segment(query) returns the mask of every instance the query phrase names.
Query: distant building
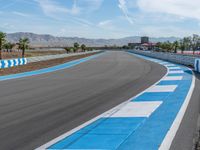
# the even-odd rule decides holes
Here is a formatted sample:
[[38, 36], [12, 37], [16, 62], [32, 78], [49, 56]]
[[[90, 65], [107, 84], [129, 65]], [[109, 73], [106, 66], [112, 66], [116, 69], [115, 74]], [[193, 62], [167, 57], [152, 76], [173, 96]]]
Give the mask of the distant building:
[[128, 43], [128, 47], [133, 48], [137, 47], [135, 46], [140, 46], [142, 44], [140, 43]]
[[145, 36], [143, 37], [141, 37], [141, 44], [149, 43], [149, 37]]

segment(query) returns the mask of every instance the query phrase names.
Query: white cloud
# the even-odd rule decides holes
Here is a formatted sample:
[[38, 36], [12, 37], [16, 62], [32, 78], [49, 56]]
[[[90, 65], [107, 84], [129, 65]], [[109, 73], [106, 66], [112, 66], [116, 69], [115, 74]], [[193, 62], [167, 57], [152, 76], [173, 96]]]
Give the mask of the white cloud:
[[14, 11], [12, 13], [19, 16], [24, 17], [28, 17], [31, 16], [25, 13]]
[[186, 18], [191, 18], [200, 20], [200, 0], [191, 0], [193, 1], [187, 0], [138, 0], [137, 2], [139, 9], [145, 12], [159, 13], [170, 14]]
[[79, 7], [79, 9], [83, 12], [81, 13], [88, 12], [86, 13], [98, 10], [102, 5], [102, 4], [104, 0], [75, 0], [76, 4], [77, 2], [77, 7]]
[[55, 1], [51, 0], [35, 0], [39, 5], [42, 9], [44, 13], [48, 16], [56, 18], [55, 16], [58, 14], [63, 13], [70, 14], [74, 15], [79, 13], [79, 10], [77, 6], [76, 7], [76, 3], [74, 3], [73, 7], [70, 9], [67, 8], [63, 6]]
[[122, 11], [126, 18], [129, 22], [129, 23], [133, 24], [134, 22], [131, 16], [130, 15], [127, 4], [127, 1], [125, 0], [119, 0], [119, 6], [118, 4], [119, 7]]
[[62, 14], [78, 15], [81, 14], [88, 12], [91, 12], [96, 10], [100, 8], [104, 0], [72, 0], [73, 4], [71, 8], [66, 7], [68, 6], [63, 5], [63, 3], [59, 3], [58, 1], [54, 0], [35, 0], [39, 5], [42, 9], [44, 13], [48, 16], [53, 17], [55, 17], [55, 15], [63, 13]]
[[110, 20], [107, 20], [99, 22], [98, 26], [102, 27], [105, 26], [113, 24], [112, 23], [112, 21]]

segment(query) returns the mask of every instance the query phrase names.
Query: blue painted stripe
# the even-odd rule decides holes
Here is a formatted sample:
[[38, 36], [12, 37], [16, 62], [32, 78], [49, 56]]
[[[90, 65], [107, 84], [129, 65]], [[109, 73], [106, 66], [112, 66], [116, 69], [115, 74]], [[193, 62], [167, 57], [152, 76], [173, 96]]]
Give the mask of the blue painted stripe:
[[130, 135], [142, 124], [143, 124], [146, 119], [147, 118], [101, 118], [93, 123], [68, 137], [57, 143], [48, 148], [49, 149], [116, 149], [124, 142], [126, 138]]
[[[85, 58], [72, 61], [59, 65], [52, 67], [47, 68], [34, 71], [27, 72], [23, 73], [13, 74], [12, 75], [0, 76], [0, 81], [5, 80], [20, 78], [25, 77], [36, 75], [38, 75], [51, 72], [57, 71], [62, 69], [66, 69], [74, 66], [87, 61], [95, 58], [103, 54], [104, 53], [99, 53], [101, 54], [98, 54], [91, 56]], [[19, 59], [18, 60], [19, 62]]]

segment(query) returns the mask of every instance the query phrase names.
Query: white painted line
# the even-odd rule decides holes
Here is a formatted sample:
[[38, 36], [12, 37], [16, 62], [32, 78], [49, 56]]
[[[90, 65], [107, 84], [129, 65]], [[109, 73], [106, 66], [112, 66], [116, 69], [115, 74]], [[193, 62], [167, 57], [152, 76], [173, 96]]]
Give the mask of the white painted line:
[[27, 58], [24, 58], [25, 62], [24, 64], [27, 64], [28, 63]]
[[168, 67], [175, 67], [177, 65], [171, 64], [168, 64], [164, 66]]
[[155, 86], [154, 86], [147, 90], [146, 92], [174, 92], [177, 87], [177, 85], [157, 85]]
[[128, 103], [118, 111], [112, 115], [108, 117], [110, 117], [139, 117], [148, 117], [163, 103], [160, 101], [154, 101], [152, 102], [130, 102]]
[[177, 70], [182, 68], [179, 67], [167, 67], [172, 70], [176, 70], [177, 68]]
[[18, 59], [15, 59], [16, 65], [15, 63], [16, 66], [20, 64], [19, 63]]
[[170, 69], [169, 74], [181, 74], [185, 72], [183, 70], [175, 71], [171, 71]]
[[5, 63], [4, 68], [8, 68], [8, 64], [9, 65], [7, 60], [5, 60], [4, 63]]
[[168, 132], [159, 148], [159, 150], [169, 150], [171, 146], [173, 140], [179, 128], [186, 111], [194, 90], [195, 86], [195, 76], [193, 75], [192, 83], [190, 89], [184, 102], [172, 125]]
[[183, 78], [183, 76], [167, 76], [162, 80], [165, 81], [171, 81], [182, 80]]
[[13, 67], [14, 65], [14, 60], [10, 60], [11, 64], [10, 66]]
[[172, 63], [166, 62], [158, 62], [159, 64], [164, 65], [170, 65]]

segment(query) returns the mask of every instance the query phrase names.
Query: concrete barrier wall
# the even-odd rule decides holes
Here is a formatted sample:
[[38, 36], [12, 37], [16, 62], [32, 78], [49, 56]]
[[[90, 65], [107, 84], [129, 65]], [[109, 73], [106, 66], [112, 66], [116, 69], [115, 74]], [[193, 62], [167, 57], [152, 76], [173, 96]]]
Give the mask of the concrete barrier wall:
[[100, 52], [98, 50], [94, 50], [96, 51], [84, 52], [77, 53], [63, 54], [53, 55], [41, 56], [26, 58], [28, 59], [28, 63], [42, 61], [50, 60], [55, 59], [68, 57], [73, 56], [77, 56], [85, 54], [95, 53], [96, 52]]
[[200, 58], [195, 57], [186, 55], [175, 54], [171, 53], [155, 52], [147, 51], [135, 50], [131, 50], [128, 52], [132, 52], [138, 54], [147, 56], [160, 59], [176, 63], [181, 64], [195, 68], [195, 71], [200, 72]]
[[134, 53], [143, 55], [155, 58], [162, 59], [168, 61], [177, 63], [189, 66], [194, 67], [196, 57], [185, 55], [176, 54], [170, 53], [157, 52], [145, 51], [136, 50], [132, 50], [129, 52], [134, 52]]
[[25, 58], [18, 58], [16, 59], [4, 60], [0, 60], [0, 67], [1, 69], [14, 67], [15, 66], [23, 65], [27, 64], [27, 59]]

